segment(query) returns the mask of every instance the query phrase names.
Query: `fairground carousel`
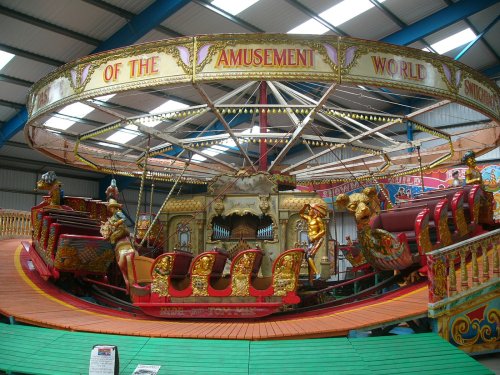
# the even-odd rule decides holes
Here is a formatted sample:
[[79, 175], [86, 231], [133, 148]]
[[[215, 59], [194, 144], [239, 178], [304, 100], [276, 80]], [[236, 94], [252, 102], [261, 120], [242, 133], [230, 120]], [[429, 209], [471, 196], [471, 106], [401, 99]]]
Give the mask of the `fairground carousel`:
[[[498, 146], [500, 113], [499, 88], [470, 67], [449, 58], [406, 47], [345, 37], [270, 34], [240, 35], [222, 34], [175, 38], [90, 55], [58, 68], [32, 87], [28, 102], [29, 117], [24, 134], [33, 148], [65, 164], [105, 173], [116, 179], [133, 178], [140, 180], [138, 211], [123, 215], [118, 183], [111, 186], [105, 202], [73, 196], [62, 188], [56, 176], [45, 176], [39, 188], [49, 190], [49, 196], [32, 210], [33, 238], [25, 247], [45, 279], [64, 279], [69, 274], [95, 286], [121, 294], [130, 305], [158, 318], [256, 318], [272, 314], [296, 314], [316, 308], [335, 309], [343, 303], [388, 293], [390, 283], [428, 285], [431, 318], [440, 319], [444, 304], [469, 277], [483, 272], [480, 294], [486, 310], [498, 312], [498, 294], [490, 293], [498, 284], [498, 246], [500, 236], [492, 219], [493, 199], [474, 178], [474, 157]], [[425, 195], [424, 173], [461, 164], [463, 156], [470, 169], [466, 186]], [[394, 207], [380, 181], [404, 176], [421, 178], [420, 200]], [[338, 255], [343, 253], [357, 270], [358, 283], [375, 275], [376, 282], [364, 294], [356, 288], [342, 299], [334, 292], [350, 281], [333, 280]], [[353, 212], [359, 237], [342, 247], [336, 236], [335, 211]], [[167, 186], [169, 191], [158, 212], [141, 212], [145, 187], [152, 184]], [[487, 118], [473, 132], [453, 136], [434, 124], [454, 124], [457, 112], [465, 118]], [[63, 125], [84, 108], [90, 121], [68, 128]], [[493, 333], [484, 335], [475, 345], [498, 345]], [[453, 323], [449, 315], [438, 325], [444, 337]], [[340, 195], [334, 187], [348, 184], [357, 193]], [[489, 327], [496, 323], [484, 318]]]

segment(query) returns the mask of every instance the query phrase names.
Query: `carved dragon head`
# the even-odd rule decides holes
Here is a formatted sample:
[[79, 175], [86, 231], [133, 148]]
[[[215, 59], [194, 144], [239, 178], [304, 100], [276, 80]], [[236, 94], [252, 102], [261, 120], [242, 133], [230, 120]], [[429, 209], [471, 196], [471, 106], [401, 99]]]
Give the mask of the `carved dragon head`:
[[49, 171], [42, 175], [40, 180], [37, 183], [37, 189], [40, 190], [51, 190], [54, 186], [55, 184], [59, 184], [59, 182], [56, 175], [54, 171]]

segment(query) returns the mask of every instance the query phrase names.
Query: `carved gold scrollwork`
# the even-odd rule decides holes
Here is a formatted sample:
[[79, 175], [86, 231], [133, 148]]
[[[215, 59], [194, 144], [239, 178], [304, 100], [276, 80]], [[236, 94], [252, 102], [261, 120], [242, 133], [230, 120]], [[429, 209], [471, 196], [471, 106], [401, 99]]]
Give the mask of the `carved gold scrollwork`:
[[446, 246], [451, 245], [452, 241], [451, 233], [447, 222], [448, 218], [448, 212], [447, 210], [443, 210], [441, 214], [439, 225], [439, 230], [440, 242], [442, 246]]
[[451, 327], [451, 334], [454, 341], [461, 346], [470, 346], [475, 344], [479, 341], [483, 341], [485, 343], [491, 343], [498, 340], [498, 330], [495, 335], [492, 327], [498, 327], [500, 322], [500, 315], [498, 310], [492, 309], [487, 314], [486, 319], [482, 319], [480, 320], [476, 318], [471, 321], [467, 315], [457, 318], [453, 323]]
[[419, 234], [418, 242], [420, 246], [424, 253], [426, 253], [432, 250], [432, 247], [428, 225], [426, 225]]
[[151, 290], [153, 293], [157, 293], [160, 297], [165, 297], [169, 296], [169, 277], [172, 270], [173, 264], [172, 257], [167, 255], [155, 264], [153, 270], [152, 274], [153, 282], [152, 280]]
[[248, 253], [237, 259], [237, 263], [233, 265], [232, 278], [232, 296], [249, 296], [249, 291], [250, 275], [252, 271], [254, 262], [255, 261], [256, 253]]
[[206, 254], [199, 258], [196, 262], [194, 266], [191, 279], [193, 291], [193, 296], [208, 296], [208, 288], [209, 276], [212, 271], [212, 268], [215, 261], [215, 254]]
[[446, 297], [447, 292], [446, 281], [446, 267], [445, 262], [441, 259], [437, 259], [433, 265], [434, 281], [434, 295], [442, 298]]
[[298, 252], [288, 254], [281, 258], [280, 263], [276, 266], [274, 275], [273, 276], [273, 280], [274, 296], [285, 296], [289, 292], [295, 290], [297, 286], [298, 276], [303, 255], [303, 254]]
[[456, 211], [456, 222], [458, 231], [460, 235], [461, 236], [465, 236], [468, 232], [468, 226], [466, 222], [464, 214], [463, 207], [459, 207]]

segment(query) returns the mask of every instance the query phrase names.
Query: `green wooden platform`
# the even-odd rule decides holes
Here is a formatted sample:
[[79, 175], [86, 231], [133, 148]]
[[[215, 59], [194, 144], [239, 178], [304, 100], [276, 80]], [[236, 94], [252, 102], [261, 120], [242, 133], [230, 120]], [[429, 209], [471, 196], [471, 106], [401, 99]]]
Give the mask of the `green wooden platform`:
[[18, 325], [0, 324], [0, 370], [15, 373], [56, 375], [61, 374], [87, 374], [91, 349], [95, 344], [114, 345], [118, 347], [121, 374], [132, 374], [138, 364], [161, 365], [160, 374], [353, 374], [494, 374], [491, 371], [435, 334], [423, 334], [366, 338], [344, 338], [268, 341], [168, 339], [72, 332]]

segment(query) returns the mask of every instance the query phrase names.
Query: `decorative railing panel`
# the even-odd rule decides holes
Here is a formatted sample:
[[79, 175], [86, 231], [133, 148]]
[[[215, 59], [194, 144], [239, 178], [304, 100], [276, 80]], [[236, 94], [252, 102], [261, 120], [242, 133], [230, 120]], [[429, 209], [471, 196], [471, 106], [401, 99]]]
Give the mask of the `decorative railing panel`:
[[8, 238], [23, 237], [27, 237], [31, 236], [31, 221], [30, 212], [26, 211], [22, 211], [9, 209], [0, 209], [0, 238], [3, 239]]
[[[456, 295], [465, 291], [472, 287], [476, 287], [487, 282], [493, 278], [498, 278], [499, 274], [499, 263], [500, 229], [489, 232], [447, 247], [431, 252], [427, 254], [429, 287], [429, 302], [434, 303]], [[458, 275], [459, 282], [457, 282], [457, 273]]]

